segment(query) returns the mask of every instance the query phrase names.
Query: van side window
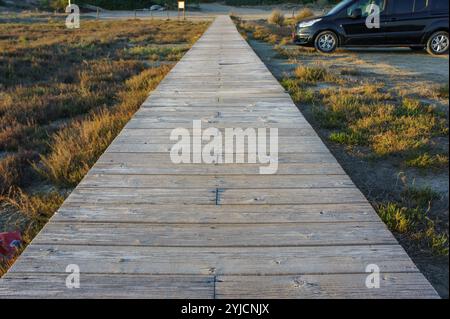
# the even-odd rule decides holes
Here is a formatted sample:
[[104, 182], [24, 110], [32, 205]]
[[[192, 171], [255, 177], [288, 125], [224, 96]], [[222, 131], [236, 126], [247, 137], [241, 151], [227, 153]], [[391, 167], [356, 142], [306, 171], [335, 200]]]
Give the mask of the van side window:
[[347, 9], [347, 14], [350, 15], [353, 10], [356, 9], [361, 9], [363, 16], [364, 17], [368, 16], [370, 12], [369, 13], [372, 4], [376, 5], [380, 8], [380, 12], [383, 12], [385, 8], [385, 0], [361, 0], [356, 2]]
[[429, 0], [415, 0], [414, 7], [414, 12], [420, 12], [427, 11], [429, 8]]
[[397, 1], [393, 0], [395, 1], [390, 1], [391, 3], [391, 14], [411, 14], [413, 11], [415, 0], [405, 0]]

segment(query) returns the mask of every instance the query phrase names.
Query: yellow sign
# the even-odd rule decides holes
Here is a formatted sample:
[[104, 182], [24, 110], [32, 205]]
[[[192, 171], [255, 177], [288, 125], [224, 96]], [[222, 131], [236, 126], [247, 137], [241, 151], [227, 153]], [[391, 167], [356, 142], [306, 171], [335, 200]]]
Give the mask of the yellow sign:
[[178, 1], [178, 9], [185, 9], [185, 1]]

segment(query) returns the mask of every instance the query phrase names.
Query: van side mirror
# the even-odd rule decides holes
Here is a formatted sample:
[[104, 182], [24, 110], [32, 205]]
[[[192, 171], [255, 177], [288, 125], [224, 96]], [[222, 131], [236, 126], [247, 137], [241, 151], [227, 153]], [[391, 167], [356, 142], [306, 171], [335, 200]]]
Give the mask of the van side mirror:
[[362, 10], [359, 8], [355, 8], [357, 9], [353, 9], [350, 14], [350, 17], [354, 19], [358, 19], [362, 17]]

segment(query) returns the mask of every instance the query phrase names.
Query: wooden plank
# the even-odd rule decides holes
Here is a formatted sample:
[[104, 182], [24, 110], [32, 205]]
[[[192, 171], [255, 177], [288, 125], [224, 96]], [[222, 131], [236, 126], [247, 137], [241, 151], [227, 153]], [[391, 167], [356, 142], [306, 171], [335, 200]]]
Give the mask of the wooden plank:
[[[121, 133], [121, 135], [132, 136], [161, 136], [165, 137], [170, 135], [173, 129], [163, 128], [158, 129], [124, 129]], [[299, 138], [302, 136], [315, 136], [316, 134], [314, 130], [310, 127], [304, 127], [302, 128], [283, 129], [278, 129], [278, 134], [281, 138], [281, 136], [293, 136]], [[193, 132], [192, 128], [189, 128], [188, 130], [191, 136], [200, 136], [203, 132], [199, 134], [197, 132]], [[222, 128], [221, 133], [224, 134], [224, 130]]]
[[72, 222], [74, 221], [111, 222], [149, 223], [174, 224], [178, 223], [214, 223], [241, 223], [258, 224], [262, 223], [339, 222], [379, 221], [378, 217], [368, 203], [295, 205], [184, 205], [146, 205], [125, 203], [96, 203], [92, 204], [86, 203], [74, 203], [69, 198], [51, 220], [55, 222], [60, 221]]
[[130, 203], [151, 205], [166, 204], [177, 204], [181, 205], [192, 204], [216, 204], [216, 189], [157, 189], [154, 188], [150, 189], [143, 188], [139, 189], [119, 188], [81, 188], [81, 187], [74, 190], [69, 197], [71, 202], [86, 203], [98, 203], [121, 204], [126, 204]]
[[32, 272], [34, 273], [10, 273], [1, 280], [0, 289], [0, 298], [34, 298], [39, 299], [43, 297], [55, 299], [67, 298], [71, 299], [78, 298], [124, 298], [141, 299], [145, 298], [202, 299], [210, 299], [214, 297], [214, 277], [210, 276], [160, 276], [142, 275], [134, 274], [130, 275], [118, 274], [114, 275], [110, 274], [81, 274], [80, 279], [80, 288], [67, 289], [66, 284], [66, 279], [68, 274], [44, 274]]
[[[170, 135], [164, 136], [140, 135], [142, 136], [129, 136], [126, 134], [122, 134], [116, 138], [114, 142], [116, 144], [152, 144], [169, 145], [169, 149], [180, 140], [180, 136], [175, 136], [175, 140], [170, 140]], [[293, 136], [289, 137], [283, 136], [285, 137], [278, 137], [278, 146], [281, 150], [283, 147], [286, 149], [297, 149], [296, 145], [301, 144], [313, 150], [318, 148], [314, 145], [322, 142], [317, 136]], [[227, 148], [225, 142], [226, 136], [225, 133], [223, 135], [217, 137], [224, 151], [233, 150], [233, 148]], [[248, 137], [243, 138], [243, 146], [247, 149], [249, 144]], [[255, 130], [254, 139], [258, 146], [259, 146], [258, 136]], [[266, 144], [262, 145], [269, 145], [270, 136], [265, 134]], [[203, 146], [211, 140], [209, 140], [201, 142]], [[323, 147], [319, 150], [325, 151]], [[190, 143], [192, 139], [190, 136]]]
[[226, 175], [222, 176], [214, 175], [210, 176], [206, 175], [129, 175], [96, 174], [92, 173], [80, 183], [79, 187], [88, 188], [104, 187], [117, 188], [189, 188], [224, 188], [228, 189], [241, 188], [275, 188], [279, 189], [290, 188], [355, 188], [354, 184], [347, 175], [260, 175], [234, 176]]
[[[416, 267], [405, 254], [403, 249], [399, 245], [355, 246], [292, 247], [254, 247], [250, 248], [236, 247], [219, 247], [209, 248], [199, 247], [136, 247], [94, 246], [46, 245], [32, 245], [20, 263], [13, 267], [14, 272], [22, 272], [59, 273], [64, 272], [67, 265], [72, 264], [77, 264], [83, 274], [94, 273], [123, 274], [139, 274], [162, 275], [166, 274], [199, 275], [256, 275], [297, 274], [306, 273], [310, 274], [341, 273], [363, 273], [368, 265], [376, 262], [382, 273], [391, 272], [407, 272], [416, 271]], [[104, 261], [99, 268], [98, 259]]]
[[[244, 129], [249, 127], [254, 128], [266, 128], [293, 129], [297, 128], [310, 127], [308, 123], [293, 123], [289, 121], [276, 121], [270, 118], [264, 119], [242, 119], [239, 117], [220, 121], [211, 118], [209, 119], [202, 119], [202, 128], [214, 127], [219, 129], [226, 128], [242, 128]], [[132, 118], [125, 127], [128, 129], [136, 128], [141, 129], [147, 129], [168, 128], [172, 129], [177, 128], [185, 128], [187, 129], [192, 128], [192, 119], [189, 121], [168, 121], [168, 118], [165, 118], [166, 121], [150, 118]], [[189, 106], [189, 103], [185, 104]]]
[[204, 204], [229, 205], [250, 205], [273, 204], [271, 205], [284, 204], [292, 205], [299, 204], [330, 204], [353, 203], [363, 203], [366, 201], [363, 195], [355, 188], [305, 188], [297, 189], [293, 188], [283, 189], [234, 189], [194, 188], [186, 189], [170, 188], [166, 189], [162, 188], [105, 188], [101, 187], [93, 188], [85, 188], [79, 187], [70, 194], [69, 202], [76, 203], [95, 203], [126, 204], [130, 203], [147, 205], [162, 204], [177, 204], [181, 205], [192, 204], [200, 205]]
[[[137, 153], [115, 152], [106, 152], [99, 158], [98, 163], [120, 163], [124, 165], [144, 165], [150, 163], [153, 165], [158, 165], [165, 162], [172, 162], [168, 153], [154, 153], [140, 154], [141, 152]], [[281, 164], [291, 163], [306, 164], [319, 164], [326, 163], [339, 165], [336, 160], [329, 152], [322, 152], [314, 153], [306, 152], [304, 153], [278, 153], [278, 163]], [[229, 166], [235, 163], [223, 163]], [[238, 164], [246, 165], [246, 163], [240, 163]], [[279, 174], [270, 174], [274, 176]]]
[[[108, 152], [143, 153], [165, 153], [170, 157], [170, 152], [176, 142], [160, 144], [139, 143], [123, 142], [115, 142], [108, 147]], [[325, 152], [326, 148], [324, 144], [315, 143], [305, 144], [283, 144], [278, 146], [278, 151], [281, 153], [318, 153]], [[232, 154], [236, 152], [236, 147], [231, 146], [229, 147], [223, 148], [223, 154], [228, 153]]]
[[[174, 164], [169, 161], [163, 162], [156, 162], [151, 165], [129, 165], [122, 163], [98, 163], [92, 168], [91, 172], [97, 174], [152, 174], [159, 175], [164, 174], [187, 175], [194, 175], [198, 174], [207, 175], [255, 175], [260, 174], [260, 168], [269, 166], [266, 164], [219, 164], [215, 165], [209, 164]], [[277, 170], [277, 174], [282, 175], [315, 175], [322, 174], [327, 175], [346, 174], [340, 165], [333, 163], [278, 163]], [[136, 147], [136, 152], [140, 149]], [[146, 155], [149, 153], [141, 153]]]
[[283, 276], [218, 276], [216, 283], [216, 298], [220, 299], [231, 298], [247, 298], [251, 299], [262, 298], [291, 299], [295, 298], [308, 299], [330, 298], [340, 299], [410, 299], [415, 298], [419, 299], [430, 298], [435, 299], [439, 297], [427, 280], [418, 272], [410, 273], [381, 273], [380, 278], [380, 288], [368, 289], [365, 284], [368, 273], [350, 274], [334, 274]]
[[33, 244], [52, 244], [101, 245], [156, 246], [229, 247], [244, 247], [269, 246], [273, 247], [288, 246], [301, 246], [322, 245], [393, 244], [397, 243], [392, 235], [381, 222], [316, 223], [264, 224], [147, 224], [125, 223], [110, 223], [106, 224], [98, 223], [84, 222], [82, 223], [50, 223], [45, 226], [44, 231], [34, 239]]
[[288, 189], [225, 189], [220, 193], [219, 204], [225, 205], [240, 204], [256, 205], [263, 204], [270, 204], [274, 205], [281, 204], [312, 204], [355, 203], [353, 202], [359, 203], [367, 201], [357, 188], [316, 188], [296, 189], [290, 188]]

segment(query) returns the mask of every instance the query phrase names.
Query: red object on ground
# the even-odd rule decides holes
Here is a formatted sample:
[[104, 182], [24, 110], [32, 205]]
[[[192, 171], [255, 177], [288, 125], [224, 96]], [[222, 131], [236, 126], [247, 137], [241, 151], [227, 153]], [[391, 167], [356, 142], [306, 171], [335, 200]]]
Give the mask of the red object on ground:
[[14, 231], [16, 232], [8, 232], [0, 233], [0, 257], [4, 257], [9, 258], [16, 252], [19, 247], [21, 243], [21, 236], [19, 231]]

